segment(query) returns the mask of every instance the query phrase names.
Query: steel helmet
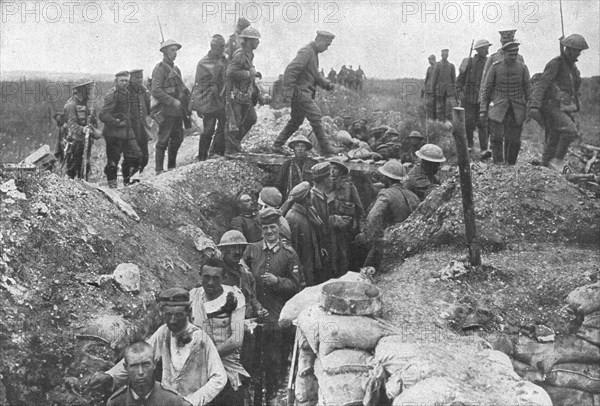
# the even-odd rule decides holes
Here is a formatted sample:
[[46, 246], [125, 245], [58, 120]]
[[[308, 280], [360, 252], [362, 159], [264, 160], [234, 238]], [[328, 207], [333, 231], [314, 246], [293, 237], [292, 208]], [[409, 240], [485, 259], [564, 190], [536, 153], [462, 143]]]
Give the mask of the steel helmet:
[[437, 162], [441, 163], [446, 161], [442, 149], [438, 146], [434, 144], [424, 144], [415, 154], [420, 158], [432, 162]]
[[217, 247], [233, 246], [238, 245], [248, 245], [247, 240], [241, 232], [237, 230], [229, 230], [223, 234]]
[[259, 39], [261, 36], [259, 32], [256, 28], [252, 27], [246, 27], [237, 37], [244, 38]]
[[578, 50], [584, 50], [589, 49], [589, 47], [584, 37], [578, 34], [573, 34], [561, 40], [561, 44], [566, 47]]
[[484, 39], [479, 39], [481, 40], [477, 40], [474, 45], [474, 49], [476, 49], [487, 46], [491, 46], [492, 44], [488, 41]]
[[295, 144], [299, 142], [303, 143], [307, 146], [307, 150], [312, 150], [313, 146], [309, 139], [305, 136], [301, 134], [299, 134], [290, 139], [288, 143], [288, 148], [293, 149]]
[[378, 168], [379, 172], [389, 178], [397, 180], [405, 180], [407, 176], [406, 169], [399, 160], [388, 160], [383, 166]]
[[420, 133], [419, 131], [412, 131], [408, 136], [408, 138], [413, 138], [424, 139], [424, 138]]
[[175, 41], [176, 40], [168, 39], [162, 43], [160, 48], [160, 52], [162, 52], [168, 47], [173, 45], [177, 46], [177, 48], [178, 50], [182, 48], [182, 45]]

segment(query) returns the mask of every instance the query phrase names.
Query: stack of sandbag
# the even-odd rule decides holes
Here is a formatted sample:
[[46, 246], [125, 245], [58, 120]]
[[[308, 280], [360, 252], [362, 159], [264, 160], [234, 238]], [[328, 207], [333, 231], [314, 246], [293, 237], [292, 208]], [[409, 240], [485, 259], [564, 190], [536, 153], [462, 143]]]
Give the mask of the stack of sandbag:
[[[309, 307], [301, 311], [297, 320], [297, 324], [311, 351], [315, 354], [314, 375], [318, 383], [318, 404], [327, 405], [331, 404], [342, 405], [362, 404], [374, 406], [378, 404], [377, 394], [384, 377], [383, 368], [373, 359], [373, 353], [378, 341], [383, 337], [397, 333], [396, 329], [388, 323], [373, 316], [380, 313], [381, 307], [379, 291], [376, 287], [365, 282], [331, 281], [323, 285], [326, 295], [322, 291], [317, 305], [314, 300]], [[369, 292], [362, 300], [358, 292]], [[306, 386], [303, 380], [302, 385]]]
[[509, 352], [514, 358], [512, 362], [516, 372], [525, 379], [538, 383], [544, 387], [556, 405], [600, 405], [600, 282], [578, 288], [568, 294], [567, 301], [570, 309], [581, 322], [575, 335], [560, 337], [553, 343], [544, 344], [520, 335]]
[[[308, 335], [311, 339], [311, 345], [304, 333], [300, 330], [297, 335], [298, 339], [298, 369], [296, 374], [295, 387], [295, 394], [297, 406], [315, 406], [318, 402], [319, 385], [315, 374], [315, 370], [316, 350], [312, 349], [317, 347], [314, 339], [316, 331]], [[361, 282], [370, 283], [370, 279], [368, 275], [364, 273], [348, 272], [340, 278], [330, 280], [319, 285], [308, 287], [303, 290], [287, 301], [280, 314], [279, 324], [283, 327], [291, 325], [293, 321], [298, 319], [299, 315], [305, 310], [309, 309], [319, 302], [322, 288], [326, 283], [343, 281], [352, 282]]]
[[382, 366], [387, 377], [385, 384], [386, 395], [396, 406], [414, 404], [422, 405], [479, 404], [551, 406], [552, 403], [548, 395], [542, 388], [520, 378], [513, 370], [509, 356], [499, 351], [491, 350], [488, 343], [476, 337], [445, 337], [434, 334], [428, 329], [427, 334], [417, 337], [411, 337], [405, 334], [388, 336], [381, 339], [376, 347], [374, 361]]

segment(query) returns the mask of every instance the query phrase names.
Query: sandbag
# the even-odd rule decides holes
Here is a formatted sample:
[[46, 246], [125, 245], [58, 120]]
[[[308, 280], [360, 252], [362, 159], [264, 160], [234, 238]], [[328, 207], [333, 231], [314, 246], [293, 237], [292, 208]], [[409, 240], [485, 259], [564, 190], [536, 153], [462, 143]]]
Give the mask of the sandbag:
[[541, 385], [551, 398], [553, 405], [562, 406], [595, 406], [594, 401], [594, 395], [586, 392], [575, 389], [559, 387], [556, 387], [544, 384], [545, 385]]
[[382, 320], [363, 316], [344, 316], [327, 314], [316, 305], [302, 312], [298, 319], [298, 325], [317, 354], [321, 357], [325, 356], [336, 349], [351, 348], [372, 351], [382, 337], [398, 333], [397, 329], [389, 323]]
[[544, 382], [544, 376], [538, 369], [527, 364], [519, 361], [515, 359], [512, 359], [512, 365], [515, 372], [522, 378], [528, 381], [533, 382]]
[[588, 342], [597, 346], [600, 346], [600, 329], [588, 326], [582, 325], [578, 331], [577, 330], [576, 336]]
[[323, 371], [331, 375], [350, 372], [367, 372], [372, 369], [373, 357], [370, 353], [362, 350], [346, 349], [339, 349], [332, 352], [325, 356], [321, 357], [321, 363]]
[[[369, 368], [363, 368], [362, 372], [357, 368], [344, 368], [339, 363], [344, 358], [335, 354], [329, 361], [329, 372], [336, 371], [340, 373], [332, 374], [325, 372], [320, 359], [317, 359], [315, 363], [315, 376], [317, 377], [319, 388], [319, 404], [340, 406], [351, 405], [362, 405], [365, 397], [365, 391], [370, 380]], [[351, 350], [340, 350], [343, 351], [353, 351]]]
[[298, 324], [298, 327], [306, 341], [314, 353], [318, 353], [319, 349], [319, 329], [317, 324], [315, 324], [315, 317], [323, 313], [315, 304], [300, 313], [297, 320]]
[[411, 387], [405, 390], [393, 400], [393, 406], [422, 405], [447, 405], [454, 401], [460, 401], [463, 399], [456, 399], [456, 393], [459, 388], [457, 382], [450, 378], [446, 377], [432, 377], [419, 382]]
[[598, 282], [580, 287], [569, 293], [566, 300], [570, 307], [577, 313], [585, 315], [598, 311], [600, 311], [600, 280]]
[[546, 382], [552, 386], [563, 387], [582, 390], [591, 393], [600, 394], [600, 366], [597, 364], [584, 364], [567, 363], [563, 364], [557, 364], [546, 374]]
[[538, 368], [541, 372], [546, 373], [550, 370], [552, 366], [558, 363], [579, 363], [590, 364], [600, 362], [600, 352], [598, 347], [584, 340], [574, 336], [559, 337], [555, 342], [543, 344], [520, 335], [514, 347], [514, 358], [520, 361]]
[[295, 380], [295, 395], [298, 405], [307, 406], [314, 406], [318, 401], [318, 383], [314, 373], [314, 364], [316, 359], [316, 355], [311, 349], [305, 336], [299, 331], [298, 334], [298, 343], [299, 347], [298, 354], [298, 368]]
[[340, 278], [335, 279], [331, 279], [321, 284], [305, 288], [286, 302], [280, 314], [279, 325], [283, 327], [289, 326], [299, 315], [305, 309], [314, 305], [319, 302], [322, 286], [327, 283], [335, 281], [352, 281], [356, 282], [365, 281], [358, 272], [348, 272]]

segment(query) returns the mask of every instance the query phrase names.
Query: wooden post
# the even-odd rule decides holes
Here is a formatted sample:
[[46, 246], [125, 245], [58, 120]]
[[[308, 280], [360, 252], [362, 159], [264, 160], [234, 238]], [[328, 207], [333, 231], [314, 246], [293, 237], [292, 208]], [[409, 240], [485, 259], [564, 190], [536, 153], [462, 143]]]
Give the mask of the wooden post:
[[456, 107], [453, 110], [453, 135], [455, 142], [458, 158], [458, 162], [463, 208], [467, 244], [469, 248], [469, 254], [470, 264], [474, 266], [481, 265], [481, 246], [478, 241], [476, 228], [473, 197], [470, 161], [466, 137], [465, 126], [465, 113], [464, 108]]

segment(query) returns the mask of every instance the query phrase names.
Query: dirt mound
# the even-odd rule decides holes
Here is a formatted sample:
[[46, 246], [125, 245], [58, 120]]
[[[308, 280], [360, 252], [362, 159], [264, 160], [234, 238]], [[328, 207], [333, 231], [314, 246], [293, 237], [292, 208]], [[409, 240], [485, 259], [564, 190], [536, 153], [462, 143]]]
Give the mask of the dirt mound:
[[[563, 176], [544, 168], [522, 163], [513, 167], [479, 164], [472, 165], [475, 211], [478, 235], [484, 251], [492, 252], [533, 242], [577, 243], [585, 246], [597, 244], [600, 231], [600, 203], [583, 190], [565, 180]], [[457, 176], [449, 179], [429, 196], [405, 222], [388, 229], [385, 238], [386, 249], [396, 257], [406, 257], [424, 250], [446, 245], [464, 247], [466, 243], [460, 184]]]
[[[6, 389], [7, 404], [31, 404], [104, 404], [103, 400], [84, 397], [70, 384], [72, 380], [105, 368], [120, 357], [120, 350], [132, 339], [144, 337], [158, 326], [154, 301], [155, 293], [167, 287], [180, 286], [190, 289], [198, 284], [197, 270], [204, 258], [197, 248], [196, 237], [203, 232], [218, 240], [234, 214], [234, 196], [239, 189], [259, 190], [262, 171], [243, 162], [220, 159], [190, 165], [163, 174], [149, 181], [118, 192], [124, 201], [131, 205], [139, 217], [139, 222], [126, 214], [95, 187], [82, 182], [67, 180], [50, 173], [32, 174], [17, 174], [16, 183], [26, 200], [16, 200], [0, 192], [0, 302], [4, 313], [0, 322], [0, 340], [2, 347], [0, 358], [1, 393]], [[125, 293], [105, 277], [123, 262], [135, 263], [141, 272], [141, 288], [139, 294]], [[95, 319], [119, 319], [119, 334], [112, 344], [88, 337], [93, 330]], [[10, 179], [8, 174], [0, 174], [0, 185]]]

